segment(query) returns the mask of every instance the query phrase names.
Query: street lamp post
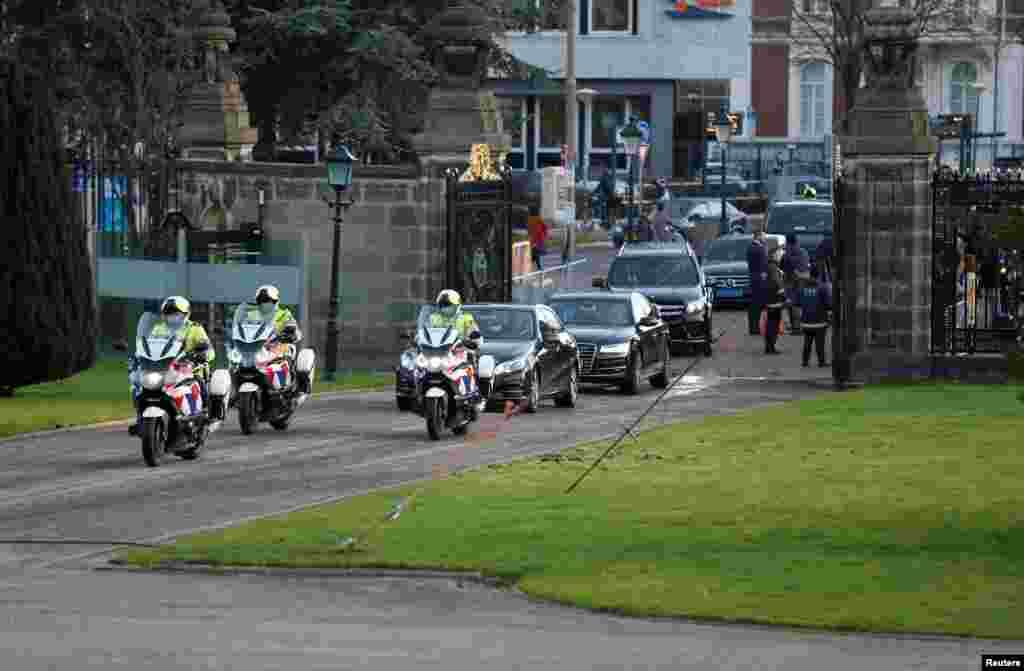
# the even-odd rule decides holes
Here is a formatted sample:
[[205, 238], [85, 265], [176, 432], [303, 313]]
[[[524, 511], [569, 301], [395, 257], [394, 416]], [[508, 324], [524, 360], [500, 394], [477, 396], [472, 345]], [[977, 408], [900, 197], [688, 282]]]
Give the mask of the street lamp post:
[[[585, 141], [583, 146], [578, 149], [578, 158], [580, 167], [579, 174], [584, 182], [589, 181], [590, 177], [590, 159], [588, 143]], [[590, 88], [585, 88], [577, 91], [577, 99], [584, 105], [585, 117], [589, 115], [589, 111], [590, 103], [595, 96], [598, 95], [598, 91]]]
[[338, 145], [326, 157], [329, 184], [334, 188], [336, 197], [334, 204], [334, 229], [331, 272], [332, 283], [331, 287], [330, 310], [327, 323], [327, 359], [324, 376], [326, 381], [331, 382], [335, 380], [337, 368], [338, 342], [339, 331], [337, 319], [340, 308], [339, 284], [340, 280], [340, 241], [344, 211], [353, 204], [351, 200], [342, 200], [342, 195], [351, 187], [353, 166], [355, 158], [346, 146]]
[[720, 112], [718, 120], [716, 124], [716, 134], [721, 147], [722, 156], [721, 161], [721, 214], [720, 231], [723, 233], [727, 232], [726, 201], [726, 162], [727, 158], [726, 149], [728, 144], [732, 138], [732, 124], [723, 106]]
[[623, 130], [621, 134], [625, 152], [629, 160], [629, 194], [630, 202], [629, 225], [629, 230], [635, 234], [635, 220], [636, 208], [634, 184], [634, 174], [636, 163], [636, 157], [642, 137], [641, 132], [636, 123], [636, 118], [631, 118], [629, 123]]

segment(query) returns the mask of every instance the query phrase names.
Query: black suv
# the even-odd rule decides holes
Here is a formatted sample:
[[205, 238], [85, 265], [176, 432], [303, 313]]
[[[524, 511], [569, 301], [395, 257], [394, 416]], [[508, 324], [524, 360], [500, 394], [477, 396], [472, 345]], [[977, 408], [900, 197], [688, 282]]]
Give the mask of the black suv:
[[676, 346], [700, 346], [706, 356], [712, 356], [712, 296], [703, 272], [689, 244], [669, 243], [632, 243], [624, 245], [612, 263], [607, 278], [594, 278], [593, 285], [615, 292], [639, 292], [656, 304], [660, 316], [669, 327], [671, 343]]
[[833, 235], [833, 201], [813, 200], [797, 200], [773, 203], [768, 212], [765, 227], [767, 233], [785, 236], [791, 234], [795, 234], [799, 245], [807, 252], [811, 264], [814, 264], [817, 247], [824, 239]]

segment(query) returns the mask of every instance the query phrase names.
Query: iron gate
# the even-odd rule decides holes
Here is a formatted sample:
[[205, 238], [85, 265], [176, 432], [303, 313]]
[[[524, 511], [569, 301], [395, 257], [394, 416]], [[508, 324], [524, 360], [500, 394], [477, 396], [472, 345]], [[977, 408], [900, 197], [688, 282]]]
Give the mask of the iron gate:
[[962, 176], [946, 168], [935, 173], [932, 185], [933, 207], [932, 236], [933, 248], [932, 271], [932, 354], [962, 355], [1007, 352], [1014, 347], [1019, 319], [1018, 307], [1021, 288], [1021, 250], [1024, 246], [1024, 181], [1018, 172]]
[[459, 171], [451, 169], [446, 172], [447, 198], [447, 239], [446, 286], [459, 292], [465, 303], [497, 302], [506, 303], [512, 300], [512, 276], [511, 255], [512, 243], [511, 216], [512, 204], [510, 171], [505, 170], [500, 180], [459, 182]]

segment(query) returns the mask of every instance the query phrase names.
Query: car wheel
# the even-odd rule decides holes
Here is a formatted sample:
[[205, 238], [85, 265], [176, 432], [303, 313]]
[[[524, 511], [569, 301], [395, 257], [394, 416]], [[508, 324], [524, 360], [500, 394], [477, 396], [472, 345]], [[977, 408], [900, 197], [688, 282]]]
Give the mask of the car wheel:
[[703, 352], [704, 356], [709, 357], [713, 356], [712, 341], [713, 340], [712, 319], [710, 313], [705, 319], [706, 327], [705, 342], [703, 346]]
[[669, 363], [671, 358], [669, 345], [666, 343], [663, 354], [664, 359], [661, 371], [650, 379], [651, 384], [657, 388], [663, 389], [667, 387], [669, 383], [669, 377], [670, 373], [669, 368]]
[[526, 412], [531, 413], [536, 413], [540, 403], [540, 377], [535, 368], [529, 375], [530, 382], [527, 399]]
[[556, 404], [561, 407], [575, 408], [578, 400], [578, 368], [576, 363], [574, 362], [570, 370], [566, 392], [556, 400]]
[[639, 392], [641, 381], [641, 362], [638, 354], [634, 352], [630, 357], [626, 372], [626, 379], [622, 386], [622, 391], [627, 394], [634, 395]]

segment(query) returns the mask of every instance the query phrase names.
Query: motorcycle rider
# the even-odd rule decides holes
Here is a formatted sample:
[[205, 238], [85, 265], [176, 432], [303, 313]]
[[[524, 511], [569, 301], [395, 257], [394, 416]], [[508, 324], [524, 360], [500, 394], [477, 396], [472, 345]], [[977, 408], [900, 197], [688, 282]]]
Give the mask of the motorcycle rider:
[[[199, 385], [204, 406], [207, 407], [210, 365], [215, 358], [215, 351], [206, 331], [202, 325], [189, 319], [190, 313], [190, 302], [182, 296], [170, 296], [163, 301], [160, 310], [162, 321], [157, 323], [151, 331], [151, 335], [169, 335], [181, 329], [183, 341], [183, 353], [195, 353], [193, 373]], [[136, 436], [142, 419], [138, 416], [138, 403], [139, 387], [133, 382], [133, 401], [136, 405], [137, 423], [129, 427], [129, 432]], [[204, 343], [206, 345], [205, 354], [198, 353]]]
[[[262, 316], [267, 319], [272, 319], [274, 328], [280, 342], [294, 345], [302, 341], [302, 335], [297, 322], [289, 309], [280, 305], [280, 292], [274, 285], [262, 285], [257, 290], [254, 300]], [[309, 375], [297, 373], [296, 378], [299, 392], [305, 394], [311, 393]]]
[[438, 294], [435, 303], [440, 311], [432, 314], [430, 319], [432, 328], [439, 328], [452, 327], [459, 333], [464, 345], [468, 348], [475, 366], [476, 355], [482, 342], [482, 337], [472, 337], [473, 332], [479, 333], [479, 328], [472, 314], [458, 311], [462, 303], [461, 296], [455, 290], [445, 289]]

